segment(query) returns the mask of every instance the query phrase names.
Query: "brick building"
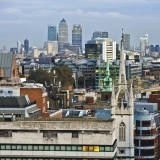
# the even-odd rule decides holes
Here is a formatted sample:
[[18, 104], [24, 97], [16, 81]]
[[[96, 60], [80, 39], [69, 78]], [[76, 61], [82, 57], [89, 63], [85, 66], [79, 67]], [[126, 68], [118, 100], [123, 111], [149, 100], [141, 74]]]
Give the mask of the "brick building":
[[32, 101], [36, 101], [36, 103], [41, 110], [42, 116], [43, 117], [49, 117], [49, 113], [47, 113], [47, 107], [48, 109], [47, 105], [48, 95], [45, 88], [37, 85], [33, 87], [34, 86], [31, 86], [28, 84], [26, 85], [25, 86], [20, 88], [20, 95], [22, 96], [27, 94], [30, 100]]
[[0, 80], [5, 79], [9, 79], [18, 77], [18, 72], [16, 62], [16, 57], [15, 53], [1, 53], [0, 56]]

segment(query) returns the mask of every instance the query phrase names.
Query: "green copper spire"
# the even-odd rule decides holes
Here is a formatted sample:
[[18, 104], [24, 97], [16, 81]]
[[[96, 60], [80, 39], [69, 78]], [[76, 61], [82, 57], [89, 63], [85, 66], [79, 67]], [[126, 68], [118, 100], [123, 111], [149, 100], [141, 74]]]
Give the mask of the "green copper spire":
[[112, 91], [112, 78], [110, 78], [110, 73], [109, 66], [108, 57], [107, 55], [106, 69], [106, 73], [105, 77], [103, 81], [103, 85], [104, 83], [102, 91], [105, 91], [103, 92], [108, 91]]

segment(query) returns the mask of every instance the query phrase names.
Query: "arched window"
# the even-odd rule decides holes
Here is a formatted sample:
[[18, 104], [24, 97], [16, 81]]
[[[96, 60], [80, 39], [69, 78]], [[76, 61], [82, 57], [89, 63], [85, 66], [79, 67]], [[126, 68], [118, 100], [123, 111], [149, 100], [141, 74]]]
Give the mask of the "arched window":
[[122, 121], [119, 126], [119, 141], [125, 141], [126, 137], [126, 127], [124, 123]]

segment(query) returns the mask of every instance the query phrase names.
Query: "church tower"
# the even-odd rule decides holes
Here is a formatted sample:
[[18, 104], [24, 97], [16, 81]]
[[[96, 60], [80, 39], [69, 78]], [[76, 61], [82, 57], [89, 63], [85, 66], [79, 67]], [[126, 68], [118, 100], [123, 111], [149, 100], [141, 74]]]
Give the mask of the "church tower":
[[125, 69], [124, 50], [124, 45], [123, 32], [123, 28], [122, 30], [121, 50], [120, 59], [120, 63], [119, 76], [117, 89], [115, 91], [114, 85], [114, 83], [112, 89], [113, 87], [111, 98], [111, 110], [112, 118], [116, 119], [115, 120], [115, 126], [117, 142], [117, 159], [130, 160], [134, 160], [134, 142], [133, 144], [134, 136], [133, 132], [134, 122], [133, 120], [134, 116], [134, 110], [133, 91], [132, 86], [131, 84], [130, 89], [128, 92], [127, 85]]
[[112, 90], [112, 78], [110, 78], [110, 71], [109, 67], [108, 56], [107, 57], [106, 68], [106, 72], [105, 77], [103, 81], [105, 81], [102, 83], [104, 83], [102, 91], [109, 92], [113, 91]]

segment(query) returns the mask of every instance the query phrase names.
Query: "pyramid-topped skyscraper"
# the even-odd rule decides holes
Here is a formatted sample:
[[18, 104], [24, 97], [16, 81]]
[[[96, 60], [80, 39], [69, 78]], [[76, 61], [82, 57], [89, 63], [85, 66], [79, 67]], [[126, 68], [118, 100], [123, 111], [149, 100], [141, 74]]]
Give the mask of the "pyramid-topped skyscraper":
[[65, 43], [68, 43], [68, 25], [65, 19], [62, 19], [59, 24], [59, 29], [58, 44], [58, 51], [61, 52], [65, 49], [64, 46]]

